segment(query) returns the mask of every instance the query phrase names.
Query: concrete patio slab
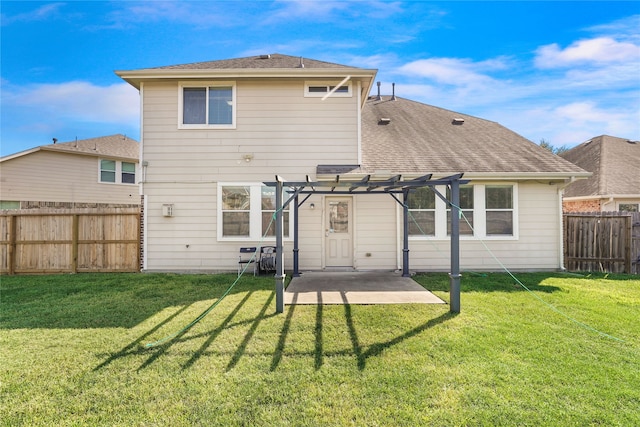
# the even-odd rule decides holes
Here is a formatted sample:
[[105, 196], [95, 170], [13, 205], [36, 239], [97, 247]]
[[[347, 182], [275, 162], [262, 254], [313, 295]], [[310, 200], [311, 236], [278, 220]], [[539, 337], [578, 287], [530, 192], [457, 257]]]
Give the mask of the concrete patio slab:
[[315, 271], [311, 272], [305, 272], [299, 277], [293, 278], [285, 290], [284, 299], [286, 305], [305, 304], [317, 305], [322, 304], [407, 304], [411, 303], [426, 304], [445, 304], [445, 302], [427, 290], [410, 278], [404, 277], [398, 272], [379, 271], [363, 272], [336, 272]]

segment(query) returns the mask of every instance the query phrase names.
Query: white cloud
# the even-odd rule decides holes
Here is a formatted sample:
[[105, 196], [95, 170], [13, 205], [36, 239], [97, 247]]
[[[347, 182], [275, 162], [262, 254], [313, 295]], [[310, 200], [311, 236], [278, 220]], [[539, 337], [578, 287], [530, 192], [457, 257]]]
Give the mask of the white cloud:
[[634, 44], [630, 42], [620, 42], [608, 37], [600, 37], [592, 39], [582, 40], [573, 43], [565, 49], [561, 49], [558, 44], [545, 45], [536, 50], [535, 65], [540, 68], [558, 68], [567, 67], [580, 64], [589, 63], [602, 64], [626, 62], [624, 61], [637, 62], [640, 58], [640, 46]]
[[398, 72], [405, 75], [433, 80], [439, 83], [460, 86], [465, 86], [482, 84], [482, 85], [490, 83], [493, 79], [487, 75], [477, 72], [482, 70], [503, 68], [499, 59], [483, 62], [474, 62], [469, 60], [456, 58], [432, 58], [414, 61], [406, 64], [398, 68]]
[[3, 93], [3, 109], [26, 107], [33, 116], [38, 118], [37, 122], [63, 120], [67, 121], [109, 123], [128, 125], [139, 123], [139, 95], [136, 89], [125, 83], [114, 84], [109, 86], [98, 86], [91, 83], [79, 81], [57, 84], [37, 84], [18, 88], [9, 86]]
[[42, 6], [29, 12], [24, 13], [11, 16], [2, 14], [2, 25], [7, 25], [16, 22], [30, 22], [46, 20], [57, 14], [64, 5], [64, 3], [50, 3]]

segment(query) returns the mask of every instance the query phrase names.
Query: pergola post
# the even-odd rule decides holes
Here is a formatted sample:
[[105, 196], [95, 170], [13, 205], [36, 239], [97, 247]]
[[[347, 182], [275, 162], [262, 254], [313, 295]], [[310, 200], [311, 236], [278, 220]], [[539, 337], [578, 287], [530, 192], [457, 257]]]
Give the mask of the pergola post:
[[408, 239], [409, 231], [408, 208], [408, 203], [409, 189], [403, 189], [403, 250], [403, 268], [402, 277], [410, 277], [409, 266], [409, 237]]
[[292, 277], [300, 277], [299, 268], [299, 234], [298, 230], [299, 226], [299, 209], [298, 196], [296, 195], [294, 199], [294, 233], [293, 264], [293, 272]]
[[284, 283], [285, 279], [283, 257], [283, 182], [280, 177], [276, 177], [276, 214], [275, 223], [276, 245], [276, 266], [275, 283], [276, 305], [276, 313], [284, 313]]
[[451, 227], [450, 256], [451, 260], [450, 285], [450, 313], [460, 313], [460, 253], [459, 226], [460, 212], [459, 208], [460, 204], [460, 198], [459, 189], [460, 183], [458, 179], [451, 180]]

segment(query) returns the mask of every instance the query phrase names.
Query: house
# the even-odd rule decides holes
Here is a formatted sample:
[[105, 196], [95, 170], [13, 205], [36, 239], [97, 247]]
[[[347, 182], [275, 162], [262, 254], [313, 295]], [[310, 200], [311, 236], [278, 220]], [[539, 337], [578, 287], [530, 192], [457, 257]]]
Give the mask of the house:
[[640, 207], [640, 142], [606, 135], [602, 135], [591, 139], [561, 154], [563, 158], [594, 174], [590, 178], [570, 184], [565, 190], [563, 205], [565, 212], [583, 212], [628, 211], [638, 212]]
[[54, 144], [44, 145], [0, 158], [0, 209], [27, 209], [47, 207], [62, 208], [125, 207], [141, 205], [137, 182], [139, 177], [138, 167], [139, 143], [135, 140], [118, 134], [109, 136], [59, 143], [54, 139]]
[[[370, 96], [377, 71], [278, 54], [115, 72], [140, 91], [141, 98], [142, 192], [144, 199], [144, 271], [235, 271], [240, 247], [274, 245], [276, 234], [271, 220], [279, 205], [275, 188], [267, 184], [279, 177], [287, 183], [312, 183], [298, 195], [298, 203], [283, 204], [284, 267], [307, 269], [399, 270], [410, 250], [412, 270], [448, 271], [450, 264], [450, 211], [446, 177], [463, 175], [468, 182], [460, 187], [460, 206], [465, 218], [460, 225], [460, 260], [464, 269], [497, 270], [501, 266], [486, 252], [485, 245], [509, 268], [524, 270], [552, 270], [562, 267], [561, 209], [563, 187], [573, 180], [587, 177], [589, 173], [492, 121], [482, 119], [415, 102], [395, 94]], [[407, 200], [389, 190], [423, 182], [407, 193]], [[411, 219], [405, 227], [403, 202]], [[405, 231], [410, 249], [405, 250]]]

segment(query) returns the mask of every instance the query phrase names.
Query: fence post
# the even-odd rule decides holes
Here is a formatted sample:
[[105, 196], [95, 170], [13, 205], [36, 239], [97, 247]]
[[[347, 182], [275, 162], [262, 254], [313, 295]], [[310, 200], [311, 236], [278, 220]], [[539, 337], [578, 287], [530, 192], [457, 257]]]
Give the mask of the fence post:
[[75, 214], [72, 218], [72, 248], [71, 271], [73, 273], [77, 273], [78, 263], [78, 250], [79, 228], [79, 215]]
[[624, 248], [625, 256], [625, 273], [630, 274], [632, 273], [631, 267], [632, 255], [632, 240], [633, 236], [632, 229], [632, 216], [624, 216], [625, 222], [625, 250]]
[[11, 275], [15, 274], [16, 250], [16, 227], [17, 217], [14, 215], [9, 215], [9, 230], [8, 261], [8, 274]]

